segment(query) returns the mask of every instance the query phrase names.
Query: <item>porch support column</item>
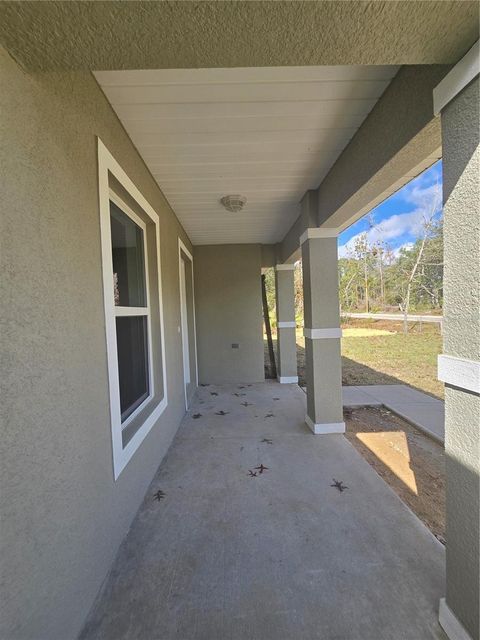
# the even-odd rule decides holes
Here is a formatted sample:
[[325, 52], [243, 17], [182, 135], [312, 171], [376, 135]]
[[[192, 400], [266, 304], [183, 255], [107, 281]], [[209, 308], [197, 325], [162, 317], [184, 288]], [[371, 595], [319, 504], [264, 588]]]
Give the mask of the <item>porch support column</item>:
[[439, 379], [445, 382], [446, 522], [446, 597], [440, 601], [439, 619], [450, 640], [480, 639], [480, 574], [479, 567], [480, 515], [479, 511], [480, 489], [480, 289], [479, 276], [480, 254], [480, 190], [479, 186], [480, 164], [479, 137], [480, 116], [479, 109], [479, 43], [458, 63], [434, 91], [435, 112], [441, 112], [443, 152], [444, 250], [444, 353], [439, 356]]
[[296, 330], [294, 296], [294, 264], [277, 264], [275, 268], [276, 301], [277, 323], [277, 367], [278, 379], [280, 383], [298, 383], [296, 348]]
[[337, 243], [337, 229], [309, 228], [300, 238], [302, 254], [304, 302], [304, 328], [306, 359], [307, 405], [306, 423], [315, 434], [341, 433], [345, 431], [342, 402], [340, 326], [338, 288]]

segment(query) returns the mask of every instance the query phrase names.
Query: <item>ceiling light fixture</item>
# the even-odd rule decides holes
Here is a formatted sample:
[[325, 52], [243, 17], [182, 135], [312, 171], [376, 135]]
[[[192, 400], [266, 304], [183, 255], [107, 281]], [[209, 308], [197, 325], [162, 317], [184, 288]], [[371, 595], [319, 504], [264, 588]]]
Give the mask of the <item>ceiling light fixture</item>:
[[237, 212], [242, 210], [248, 199], [240, 195], [226, 195], [221, 198], [220, 201], [223, 206], [227, 210], [231, 212]]

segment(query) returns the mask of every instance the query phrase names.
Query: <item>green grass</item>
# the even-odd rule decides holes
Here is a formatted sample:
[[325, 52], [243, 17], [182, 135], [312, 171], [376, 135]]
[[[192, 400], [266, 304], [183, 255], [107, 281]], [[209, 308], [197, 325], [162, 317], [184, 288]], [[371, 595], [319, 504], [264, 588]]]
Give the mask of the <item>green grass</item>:
[[385, 336], [376, 336], [360, 338], [347, 337], [342, 339], [343, 383], [348, 385], [365, 384], [394, 384], [403, 383], [443, 399], [443, 384], [437, 380], [437, 356], [441, 351], [442, 339], [437, 328], [430, 325], [428, 329], [423, 328], [422, 333], [413, 333], [405, 335], [401, 333]]
[[[421, 328], [416, 324], [406, 336], [401, 331], [401, 326], [397, 323], [385, 321], [373, 321], [369, 323], [361, 320], [357, 323], [349, 322], [348, 327], [366, 327], [390, 330], [396, 332], [388, 335], [375, 335], [359, 337], [342, 337], [342, 371], [343, 385], [395, 384], [406, 384], [443, 399], [443, 384], [437, 380], [437, 356], [441, 351], [442, 339], [437, 325], [424, 324]], [[297, 355], [300, 384], [305, 381], [304, 375], [305, 363], [304, 339], [299, 331], [297, 337]]]

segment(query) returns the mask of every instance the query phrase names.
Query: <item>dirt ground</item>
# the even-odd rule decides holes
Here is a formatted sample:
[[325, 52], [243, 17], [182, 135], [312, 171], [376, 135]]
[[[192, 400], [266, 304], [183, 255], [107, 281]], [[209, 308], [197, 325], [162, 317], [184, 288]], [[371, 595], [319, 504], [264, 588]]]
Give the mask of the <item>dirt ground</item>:
[[358, 409], [345, 409], [344, 413], [347, 431], [346, 436], [353, 445], [410, 508], [444, 545], [445, 541], [445, 459], [443, 447], [385, 408], [376, 408], [366, 407]]

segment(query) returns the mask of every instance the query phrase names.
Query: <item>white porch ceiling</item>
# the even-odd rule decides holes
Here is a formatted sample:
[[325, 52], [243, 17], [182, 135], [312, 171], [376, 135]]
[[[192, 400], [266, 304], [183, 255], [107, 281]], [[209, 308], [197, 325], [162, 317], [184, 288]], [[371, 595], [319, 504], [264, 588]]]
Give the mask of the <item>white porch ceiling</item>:
[[[194, 244], [247, 243], [274, 243], [281, 240], [299, 214], [299, 202], [305, 191], [317, 187], [383, 92], [399, 67], [391, 66], [311, 66], [295, 67], [114, 71], [94, 72], [97, 80]], [[241, 194], [247, 198], [247, 204], [241, 213], [228, 213], [220, 203], [220, 198], [228, 194]]]

